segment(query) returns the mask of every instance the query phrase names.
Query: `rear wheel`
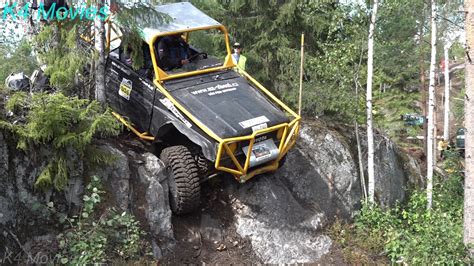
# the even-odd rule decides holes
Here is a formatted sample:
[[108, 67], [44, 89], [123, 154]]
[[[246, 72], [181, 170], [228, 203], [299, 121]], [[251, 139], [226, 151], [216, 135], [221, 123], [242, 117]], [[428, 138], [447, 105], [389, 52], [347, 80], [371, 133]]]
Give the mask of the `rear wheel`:
[[161, 153], [160, 158], [165, 164], [169, 173], [170, 197], [170, 203], [172, 211], [177, 214], [182, 214], [189, 213], [197, 209], [200, 204], [200, 187], [198, 171], [198, 167], [191, 153], [187, 147], [183, 146], [173, 146], [164, 149]]

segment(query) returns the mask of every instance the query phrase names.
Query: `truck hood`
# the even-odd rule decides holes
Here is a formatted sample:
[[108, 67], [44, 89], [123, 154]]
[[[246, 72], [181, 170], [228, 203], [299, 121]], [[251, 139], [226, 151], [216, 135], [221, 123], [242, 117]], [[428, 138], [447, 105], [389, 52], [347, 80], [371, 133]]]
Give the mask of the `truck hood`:
[[232, 71], [219, 74], [215, 74], [195, 77], [190, 79], [165, 83], [165, 88], [171, 93], [173, 97], [201, 122], [221, 138], [226, 138], [247, 135], [251, 135], [253, 131], [283, 123], [289, 122], [289, 118], [277, 107], [271, 102], [256, 88], [249, 84], [246, 79], [238, 75]]

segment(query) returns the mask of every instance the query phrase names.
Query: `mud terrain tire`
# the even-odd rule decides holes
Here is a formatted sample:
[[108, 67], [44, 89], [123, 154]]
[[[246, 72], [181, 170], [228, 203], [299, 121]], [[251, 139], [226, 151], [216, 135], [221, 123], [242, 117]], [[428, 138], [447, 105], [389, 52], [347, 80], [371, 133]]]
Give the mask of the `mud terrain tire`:
[[169, 174], [168, 180], [170, 189], [170, 203], [172, 211], [176, 214], [184, 214], [189, 213], [197, 209], [200, 204], [200, 185], [198, 172], [199, 170], [197, 164], [188, 148], [184, 146], [174, 146], [163, 149], [161, 153], [160, 157], [166, 166]]

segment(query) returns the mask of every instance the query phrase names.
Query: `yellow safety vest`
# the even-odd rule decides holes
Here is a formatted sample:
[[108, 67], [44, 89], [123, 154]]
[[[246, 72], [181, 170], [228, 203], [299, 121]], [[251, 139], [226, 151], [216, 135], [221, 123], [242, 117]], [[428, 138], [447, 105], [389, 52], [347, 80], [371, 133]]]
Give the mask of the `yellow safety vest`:
[[237, 70], [235, 71], [239, 71], [240, 69], [244, 71], [245, 71], [246, 66], [246, 62], [247, 58], [243, 55], [241, 55], [240, 54], [239, 59], [237, 63], [234, 56], [232, 56], [232, 58], [233, 62], [239, 67], [235, 69]]
[[239, 68], [245, 71], [246, 69], [246, 62], [247, 58], [245, 56], [241, 55], [240, 55], [239, 60], [237, 64]]

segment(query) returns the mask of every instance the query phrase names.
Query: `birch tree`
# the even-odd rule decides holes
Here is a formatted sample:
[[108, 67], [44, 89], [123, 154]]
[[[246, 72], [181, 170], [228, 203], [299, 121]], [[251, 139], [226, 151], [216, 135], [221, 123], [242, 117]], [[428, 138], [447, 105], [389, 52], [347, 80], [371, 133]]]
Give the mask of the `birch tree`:
[[[474, 0], [465, 0], [465, 9], [466, 13], [465, 24], [465, 30], [467, 46], [467, 57], [465, 71], [465, 82], [466, 86], [465, 103], [465, 174], [464, 197], [464, 242], [466, 245], [470, 245], [474, 244], [474, 62], [472, 61], [474, 58], [474, 34]], [[471, 246], [470, 251], [472, 257], [474, 251]]]
[[[104, 21], [97, 16], [95, 20], [95, 34], [94, 38], [95, 42], [95, 47], [98, 54], [97, 59], [95, 63], [95, 99], [102, 103], [106, 103], [105, 86], [105, 25]], [[103, 5], [103, 0], [98, 0], [97, 2], [99, 10]]]
[[370, 24], [369, 28], [368, 43], [368, 63], [367, 86], [366, 100], [367, 108], [367, 132], [368, 154], [368, 196], [370, 204], [374, 203], [375, 174], [374, 159], [374, 144], [373, 127], [372, 104], [372, 86], [373, 72], [374, 34], [375, 30], [376, 16], [378, 5], [378, 0], [374, 0]]
[[431, 58], [430, 65], [429, 88], [428, 111], [428, 119], [427, 156], [427, 208], [431, 210], [432, 204], [433, 177], [434, 163], [434, 133], [435, 122], [434, 118], [435, 98], [435, 79], [436, 57], [436, 44], [437, 40], [436, 25], [436, 7], [435, 0], [431, 0]]

